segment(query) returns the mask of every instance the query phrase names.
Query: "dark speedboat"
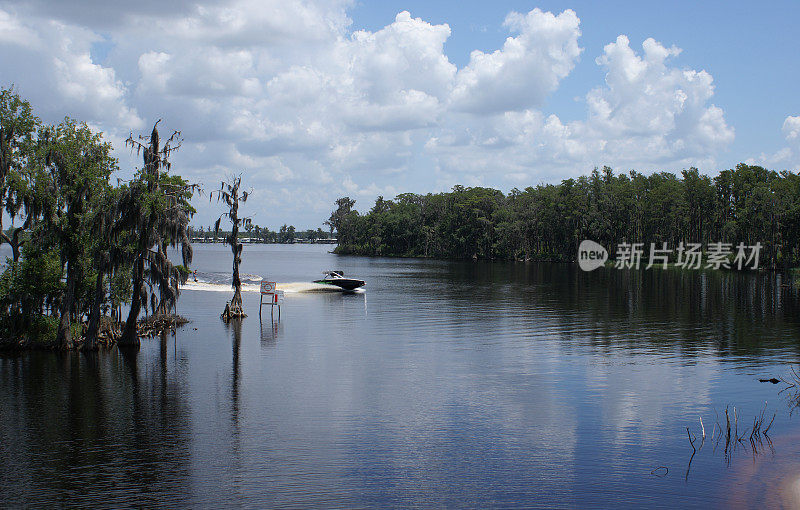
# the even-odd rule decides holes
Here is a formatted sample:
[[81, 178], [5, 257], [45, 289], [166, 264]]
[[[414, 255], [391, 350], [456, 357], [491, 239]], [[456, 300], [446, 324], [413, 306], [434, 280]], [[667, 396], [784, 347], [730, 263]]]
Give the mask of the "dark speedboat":
[[324, 271], [325, 277], [321, 280], [314, 281], [314, 283], [334, 285], [348, 291], [356, 289], [365, 285], [363, 280], [349, 278], [345, 278], [342, 271]]

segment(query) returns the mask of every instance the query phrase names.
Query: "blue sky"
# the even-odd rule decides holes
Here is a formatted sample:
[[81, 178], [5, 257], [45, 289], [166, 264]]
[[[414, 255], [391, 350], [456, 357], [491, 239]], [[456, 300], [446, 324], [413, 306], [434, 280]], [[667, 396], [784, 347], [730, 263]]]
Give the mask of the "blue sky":
[[[338, 196], [352, 196], [361, 210], [369, 209], [376, 196], [446, 191], [456, 184], [492, 186], [502, 191], [584, 175], [595, 166], [610, 165], [618, 171], [679, 171], [692, 165], [711, 175], [744, 160], [779, 170], [800, 168], [800, 107], [796, 91], [800, 70], [795, 58], [800, 2], [773, 2], [757, 5], [741, 2], [451, 2], [335, 0], [203, 0], [155, 1], [87, 0], [68, 4], [50, 0], [0, 0], [0, 86], [15, 85], [48, 123], [70, 115], [103, 132], [117, 148], [123, 178], [139, 164], [122, 145], [129, 133], [144, 133], [161, 117], [163, 129], [181, 129], [185, 143], [173, 161], [175, 171], [212, 189], [225, 175], [238, 174], [256, 192], [248, 206], [256, 223], [274, 228], [289, 222], [301, 228], [320, 226]], [[205, 199], [198, 199], [196, 224], [211, 224], [220, 212]]]

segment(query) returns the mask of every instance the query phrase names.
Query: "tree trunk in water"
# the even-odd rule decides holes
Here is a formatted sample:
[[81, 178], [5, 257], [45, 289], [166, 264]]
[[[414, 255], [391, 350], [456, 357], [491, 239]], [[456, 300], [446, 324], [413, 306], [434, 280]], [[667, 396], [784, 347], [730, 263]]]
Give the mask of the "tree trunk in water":
[[241, 246], [236, 239], [234, 246], [233, 279], [232, 277], [234, 289], [234, 296], [231, 302], [233, 307], [237, 307], [241, 309], [242, 300], [241, 297], [241, 282], [239, 273], [239, 269]]
[[[234, 295], [230, 303], [226, 304], [225, 310], [222, 314], [222, 319], [226, 322], [232, 319], [237, 319], [247, 317], [242, 308], [241, 287], [241, 282], [239, 274], [239, 267], [243, 246], [238, 240], [239, 225], [245, 220], [240, 220], [238, 216], [240, 178], [236, 178], [233, 184], [228, 184], [228, 189], [231, 195], [226, 195], [226, 202], [230, 207], [230, 212], [228, 216], [232, 226], [231, 234], [227, 239], [228, 244], [230, 244], [233, 256], [233, 263], [232, 286], [234, 290]], [[247, 192], [242, 195], [242, 201], [247, 200]], [[250, 223], [244, 221], [246, 226]]]
[[138, 318], [141, 308], [141, 294], [140, 292], [144, 277], [144, 259], [140, 257], [135, 264], [133, 283], [133, 295], [129, 314], [121, 337], [118, 343], [120, 345], [137, 346], [140, 344], [138, 335], [137, 324]]
[[234, 255], [233, 268], [232, 285], [234, 288], [234, 295], [229, 304], [227, 304], [222, 316], [223, 320], [227, 322], [232, 319], [239, 318], [243, 318], [247, 316], [242, 309], [241, 284], [239, 273], [239, 264], [241, 261], [241, 251], [243, 246], [239, 243], [236, 237], [232, 237], [237, 233], [234, 227], [234, 233], [231, 237], [235, 240], [232, 244], [232, 250]]
[[74, 346], [70, 328], [70, 315], [75, 296], [75, 290], [77, 278], [77, 268], [74, 268], [74, 261], [67, 261], [67, 273], [66, 290], [64, 298], [61, 304], [60, 317], [56, 340], [60, 349], [70, 349]]
[[95, 294], [89, 320], [87, 333], [83, 349], [86, 350], [92, 350], [96, 349], [96, 342], [98, 334], [100, 318], [100, 308], [104, 297], [103, 280], [103, 265], [101, 264], [99, 268], [96, 281]]

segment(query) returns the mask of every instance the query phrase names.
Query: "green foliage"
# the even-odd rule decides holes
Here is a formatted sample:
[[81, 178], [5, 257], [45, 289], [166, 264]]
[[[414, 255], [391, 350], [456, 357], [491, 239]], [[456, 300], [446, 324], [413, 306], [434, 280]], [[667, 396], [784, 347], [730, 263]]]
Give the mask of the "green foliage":
[[683, 171], [680, 177], [664, 171], [646, 176], [637, 172], [615, 175], [611, 168], [595, 169], [590, 175], [562, 181], [559, 185], [544, 184], [522, 190], [514, 189], [507, 195], [489, 188], [455, 186], [451, 192], [425, 195], [403, 194], [391, 201], [379, 196], [372, 210], [363, 215], [352, 209], [355, 202], [346, 197], [339, 199], [328, 223], [337, 227], [339, 243], [336, 252], [367, 255], [412, 256], [447, 258], [522, 259], [574, 261], [580, 241], [591, 238], [614, 251], [618, 243], [665, 243], [674, 248], [681, 242], [762, 243], [762, 266], [784, 268], [800, 264], [800, 176], [790, 172], [779, 173], [756, 166], [741, 164], [734, 169], [721, 171], [714, 179], [701, 174], [694, 168]]
[[52, 316], [36, 314], [31, 317], [30, 325], [26, 334], [26, 339], [32, 346], [52, 347], [55, 343], [58, 326], [58, 319]]
[[3, 188], [7, 187], [6, 178], [11, 171], [19, 171], [23, 168], [33, 149], [36, 141], [35, 136], [41, 123], [39, 118], [33, 114], [31, 105], [11, 89], [0, 89], [0, 178]]
[[129, 184], [121, 188], [116, 206], [118, 217], [110, 231], [111, 237], [121, 249], [113, 251], [116, 264], [128, 264], [132, 266], [131, 304], [120, 343], [138, 346], [137, 322], [141, 308], [148, 306], [147, 296], [149, 291], [149, 304], [154, 313], [164, 313], [173, 308], [178, 298], [181, 275], [166, 255], [168, 247], [181, 247], [184, 266], [191, 263], [192, 251], [188, 234], [188, 223], [194, 211], [189, 202], [196, 188], [179, 177], [169, 173], [171, 166], [169, 158], [181, 145], [180, 132], [176, 131], [163, 142], [156, 127], [160, 121], [155, 124], [149, 137], [128, 138], [125, 143], [143, 156], [143, 165]]
[[333, 211], [330, 218], [324, 223], [329, 226], [331, 232], [337, 231], [341, 232], [344, 225], [351, 212], [352, 207], [355, 203], [355, 200], [353, 200], [348, 197], [343, 197], [336, 200], [337, 209]]
[[180, 276], [180, 281], [181, 283], [185, 283], [192, 272], [187, 266], [180, 264], [182, 265], [176, 265], [175, 268], [178, 272]]
[[93, 279], [87, 278], [91, 271], [90, 249], [103, 249], [97, 244], [107, 240], [92, 235], [93, 227], [103, 205], [109, 205], [104, 199], [110, 188], [108, 180], [111, 174], [117, 167], [117, 162], [111, 155], [111, 144], [102, 141], [101, 134], [95, 133], [85, 124], [67, 118], [58, 125], [44, 130], [39, 139], [46, 172], [41, 178], [48, 179], [49, 186], [54, 192], [54, 200], [47, 202], [42, 214], [41, 227], [38, 231], [45, 239], [52, 240], [60, 249], [61, 260], [66, 264], [66, 286], [59, 313], [60, 317], [58, 336], [61, 346], [67, 348], [72, 346], [72, 321], [80, 317], [72, 311], [75, 306], [80, 310], [87, 310], [93, 301]]
[[41, 344], [56, 343], [62, 347], [71, 347], [75, 338], [83, 337], [91, 349], [101, 313], [118, 312], [120, 305], [142, 295], [146, 286], [159, 297], [159, 307], [169, 307], [177, 297], [178, 282], [185, 280], [188, 269], [175, 269], [164, 253], [167, 247], [182, 245], [185, 263], [191, 260], [191, 250], [186, 233], [188, 220], [194, 212], [190, 202], [195, 187], [169, 171], [168, 155], [179, 145], [178, 132], [161, 145], [155, 127], [146, 145], [129, 138], [128, 143], [144, 154], [144, 165], [129, 183], [114, 186], [108, 181], [117, 168], [110, 143], [83, 123], [67, 118], [56, 125], [45, 125], [34, 115], [30, 104], [9, 88], [0, 91], [0, 206], [12, 220], [12, 228], [0, 229], [0, 241], [11, 244], [13, 256], [0, 275], [0, 335], [4, 341]]
[[5, 270], [0, 276], [0, 334], [4, 340], [29, 340], [40, 333], [36, 322], [46, 311], [50, 311], [63, 293], [62, 269], [58, 253], [53, 249], [41, 252], [35, 250], [33, 246], [26, 246], [23, 257], [18, 263], [8, 259]]
[[108, 303], [112, 308], [116, 308], [123, 304], [126, 304], [130, 302], [131, 295], [132, 265], [125, 265], [117, 268], [108, 278]]
[[293, 225], [288, 226], [285, 224], [280, 227], [277, 238], [277, 242], [284, 244], [290, 244], [295, 242], [296, 236], [296, 231]]
[[38, 309], [55, 303], [65, 287], [62, 281], [62, 269], [58, 253], [53, 249], [40, 252], [31, 246], [26, 246], [22, 260], [18, 262], [8, 261], [5, 269], [0, 277], [0, 307], [7, 312], [15, 305], [19, 305], [23, 309]]

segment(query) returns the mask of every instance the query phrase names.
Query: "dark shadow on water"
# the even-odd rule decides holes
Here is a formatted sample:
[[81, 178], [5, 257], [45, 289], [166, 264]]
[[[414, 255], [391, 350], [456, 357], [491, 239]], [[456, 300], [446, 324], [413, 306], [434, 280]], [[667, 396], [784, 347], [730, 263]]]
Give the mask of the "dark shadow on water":
[[136, 505], [140, 506], [188, 504], [187, 488], [190, 469], [190, 433], [189, 412], [180, 374], [168, 367], [164, 356], [134, 349], [110, 349], [92, 353], [70, 352], [55, 354], [48, 352], [31, 352], [9, 359], [0, 359], [0, 459], [0, 500], [5, 505], [42, 505], [91, 506], [100, 501], [109, 506]]

